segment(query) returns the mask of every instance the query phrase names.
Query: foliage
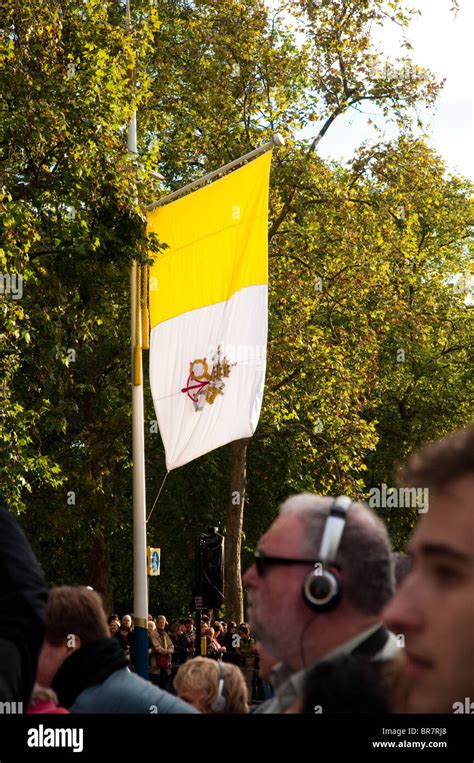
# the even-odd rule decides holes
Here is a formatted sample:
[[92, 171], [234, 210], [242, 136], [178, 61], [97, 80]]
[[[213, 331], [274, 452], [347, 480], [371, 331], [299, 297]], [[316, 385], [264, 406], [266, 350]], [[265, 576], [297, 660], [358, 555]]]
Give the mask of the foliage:
[[[273, 161], [270, 232], [270, 337], [266, 394], [260, 427], [249, 448], [247, 513], [245, 519], [244, 560], [288, 492], [305, 489], [365, 495], [371, 485], [391, 480], [395, 462], [416, 445], [464, 423], [469, 417], [469, 309], [452, 284], [455, 273], [466, 272], [472, 241], [469, 183], [448, 175], [442, 162], [417, 136], [417, 106], [433, 104], [440, 86], [429, 73], [410, 63], [409, 50], [389, 64], [374, 47], [369, 29], [391, 17], [404, 28], [411, 17], [403, 2], [367, 0], [289, 3], [301, 32], [297, 38], [280, 13], [258, 0], [133, 0], [133, 33], [127, 31], [120, 3], [30, 0], [22, 4], [7, 0], [0, 7], [0, 109], [0, 272], [23, 275], [23, 299], [1, 295], [0, 370], [3, 384], [0, 459], [3, 489], [34, 543], [51, 583], [90, 581], [110, 564], [116, 606], [129, 610], [132, 598], [129, 325], [129, 271], [132, 258], [145, 262], [161, 245], [145, 237], [144, 206], [154, 198], [250, 150], [278, 129], [288, 140]], [[149, 524], [149, 541], [163, 549], [162, 578], [150, 582], [151, 609], [185, 614], [189, 604], [195, 534], [214, 522], [223, 528], [228, 497], [229, 448], [223, 448], [171, 473]], [[398, 141], [361, 147], [348, 167], [325, 163], [316, 154], [317, 143], [340, 115], [369, 101], [400, 127]], [[145, 399], [148, 503], [151, 507], [164, 474], [163, 448], [150, 423], [155, 417], [148, 391]], [[126, 125], [134, 109], [138, 109], [139, 156], [126, 154]], [[414, 517], [387, 516], [395, 543], [401, 548]], [[311, 139], [301, 139], [301, 129], [315, 128]], [[158, 168], [165, 180], [160, 188], [154, 173]], [[405, 350], [405, 362], [397, 362], [398, 349]]]

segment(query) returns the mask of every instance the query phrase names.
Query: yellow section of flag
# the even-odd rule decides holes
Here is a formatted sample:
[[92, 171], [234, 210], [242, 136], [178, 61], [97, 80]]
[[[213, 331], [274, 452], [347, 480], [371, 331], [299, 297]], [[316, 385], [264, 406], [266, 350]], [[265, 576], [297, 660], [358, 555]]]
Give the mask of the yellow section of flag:
[[266, 285], [268, 281], [267, 250], [267, 220], [269, 177], [272, 151], [268, 151], [260, 157], [207, 186], [169, 204], [158, 208], [148, 214], [148, 231], [156, 233], [160, 241], [169, 247], [159, 254], [150, 270], [149, 304], [151, 328], [170, 319], [196, 309], [226, 301], [238, 291], [249, 286]]

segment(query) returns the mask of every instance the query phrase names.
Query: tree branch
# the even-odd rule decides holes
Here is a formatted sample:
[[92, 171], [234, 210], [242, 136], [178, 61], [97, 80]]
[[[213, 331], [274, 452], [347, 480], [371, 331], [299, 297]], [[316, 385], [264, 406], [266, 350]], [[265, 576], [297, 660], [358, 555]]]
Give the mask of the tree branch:
[[292, 372], [289, 376], [285, 377], [284, 379], [274, 386], [269, 389], [273, 392], [277, 391], [286, 384], [293, 380], [297, 375], [301, 373], [301, 369], [296, 369], [296, 370]]

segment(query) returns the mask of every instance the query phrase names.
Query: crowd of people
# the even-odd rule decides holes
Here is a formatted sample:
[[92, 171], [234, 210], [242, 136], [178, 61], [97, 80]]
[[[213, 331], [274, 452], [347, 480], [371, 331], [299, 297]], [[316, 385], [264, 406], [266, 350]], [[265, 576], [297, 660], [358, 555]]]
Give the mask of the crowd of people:
[[[150, 680], [164, 690], [175, 692], [175, 677], [181, 665], [194, 658], [204, 656], [209, 660], [230, 664], [239, 668], [244, 681], [249, 702], [257, 702], [269, 696], [272, 692], [271, 687], [259, 677], [259, 654], [248, 623], [242, 622], [238, 627], [235, 621], [211, 620], [208, 614], [202, 614], [200, 626], [201, 644], [196, 644], [196, 622], [194, 616], [173, 620], [170, 625], [165, 616], [161, 615], [155, 619], [150, 613], [148, 617], [148, 665]], [[114, 613], [108, 619], [110, 635], [118, 641], [129, 659], [131, 668], [135, 666], [135, 639], [133, 615], [126, 614], [120, 619], [119, 615]]]
[[135, 641], [132, 615], [106, 617], [100, 594], [82, 586], [63, 586], [47, 589], [41, 570], [17, 521], [2, 502], [0, 506], [0, 702], [19, 703], [31, 712], [130, 713], [452, 713], [470, 705], [474, 694], [474, 429], [474, 425], [416, 451], [399, 474], [399, 485], [429, 490], [429, 507], [420, 514], [405, 554], [393, 554], [387, 529], [381, 518], [367, 505], [344, 496], [332, 498], [307, 493], [290, 497], [281, 505], [278, 516], [258, 542], [254, 562], [243, 576], [249, 599], [248, 624], [203, 618], [201, 632], [205, 646], [197, 649], [194, 617], [168, 623], [164, 615], [148, 619], [149, 682], [133, 672]]

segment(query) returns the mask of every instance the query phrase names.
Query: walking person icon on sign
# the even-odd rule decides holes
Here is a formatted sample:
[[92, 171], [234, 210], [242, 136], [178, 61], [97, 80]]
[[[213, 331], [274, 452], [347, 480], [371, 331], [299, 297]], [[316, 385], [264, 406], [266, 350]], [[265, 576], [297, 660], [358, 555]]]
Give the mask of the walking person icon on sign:
[[160, 576], [161, 551], [159, 548], [151, 548], [149, 547], [147, 551], [148, 563], [148, 576]]

